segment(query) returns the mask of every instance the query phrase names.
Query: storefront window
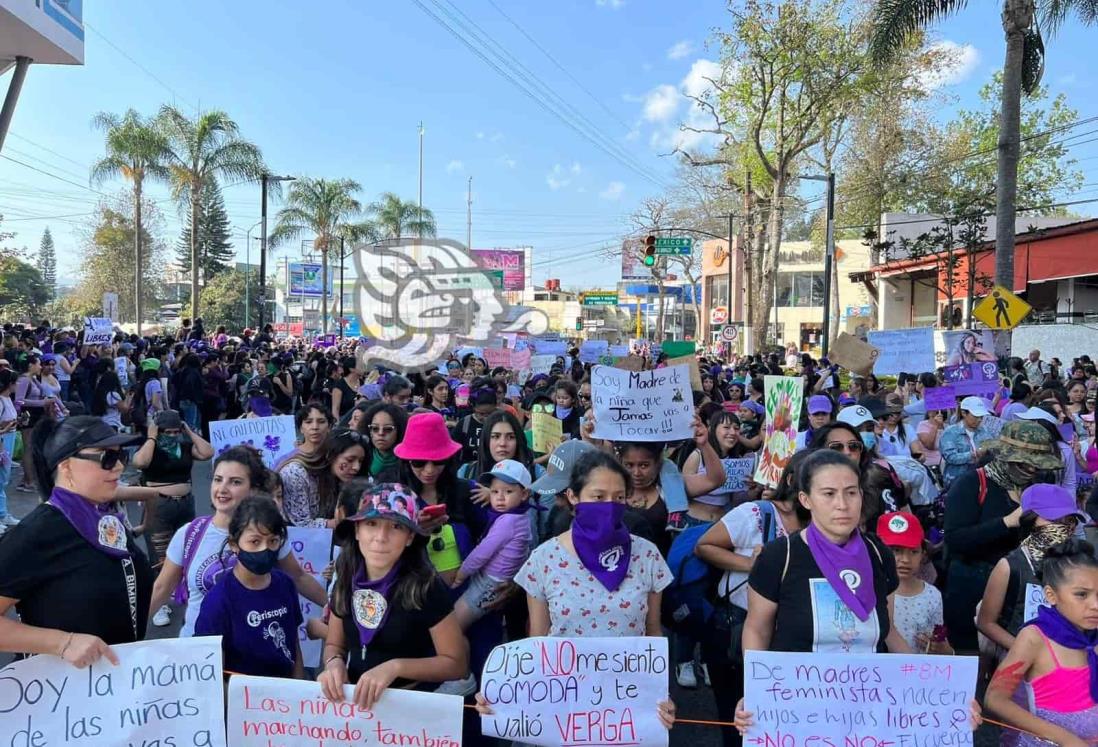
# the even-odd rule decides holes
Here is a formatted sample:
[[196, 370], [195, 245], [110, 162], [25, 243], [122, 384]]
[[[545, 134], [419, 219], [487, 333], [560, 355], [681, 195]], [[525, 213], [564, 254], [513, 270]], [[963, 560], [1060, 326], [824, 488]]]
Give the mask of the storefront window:
[[824, 294], [824, 276], [822, 272], [808, 272], [778, 273], [777, 285], [776, 306], [781, 307], [822, 307]]

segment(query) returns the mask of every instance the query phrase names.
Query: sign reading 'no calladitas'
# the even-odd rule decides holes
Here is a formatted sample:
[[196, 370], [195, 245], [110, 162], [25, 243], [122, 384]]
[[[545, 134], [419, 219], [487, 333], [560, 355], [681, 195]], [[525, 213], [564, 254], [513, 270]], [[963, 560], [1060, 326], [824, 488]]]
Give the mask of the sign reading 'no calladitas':
[[601, 365], [592, 368], [592, 397], [595, 420], [594, 437], [614, 441], [671, 441], [692, 438], [694, 411], [689, 371], [686, 365], [673, 366], [647, 371], [628, 371]]
[[223, 451], [236, 445], [247, 445], [259, 450], [266, 466], [273, 469], [279, 461], [290, 454], [294, 449], [296, 433], [293, 416], [286, 415], [258, 418], [247, 418], [231, 420], [215, 421], [210, 423], [211, 444], [218, 455]]

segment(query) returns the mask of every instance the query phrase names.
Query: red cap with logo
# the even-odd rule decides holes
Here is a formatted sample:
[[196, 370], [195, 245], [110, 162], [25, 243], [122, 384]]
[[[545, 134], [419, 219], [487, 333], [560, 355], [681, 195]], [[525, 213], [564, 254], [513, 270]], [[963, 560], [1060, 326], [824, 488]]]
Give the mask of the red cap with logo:
[[883, 515], [878, 519], [877, 528], [877, 534], [886, 546], [914, 549], [921, 549], [925, 537], [923, 529], [918, 519], [913, 514], [902, 512], [891, 512]]

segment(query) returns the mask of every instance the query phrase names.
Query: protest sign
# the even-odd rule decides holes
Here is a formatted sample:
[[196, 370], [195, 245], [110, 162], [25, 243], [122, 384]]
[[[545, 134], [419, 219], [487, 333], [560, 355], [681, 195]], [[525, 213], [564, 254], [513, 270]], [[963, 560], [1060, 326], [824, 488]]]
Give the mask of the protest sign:
[[628, 344], [619, 344], [615, 345], [609, 345], [608, 354], [614, 357], [624, 357], [630, 354], [630, 349]]
[[954, 366], [988, 362], [997, 363], [993, 334], [990, 330], [975, 331], [962, 329], [947, 331], [939, 330], [934, 333], [935, 359], [937, 366]]
[[697, 359], [693, 354], [668, 359], [665, 363], [669, 366], [682, 365], [688, 366], [691, 389], [695, 391], [703, 391], [700, 372]]
[[872, 372], [876, 360], [880, 351], [872, 345], [860, 339], [845, 332], [841, 332], [829, 350], [828, 357], [831, 362], [843, 367], [852, 372], [864, 376]]
[[539, 355], [531, 355], [529, 366], [532, 374], [548, 374], [556, 361], [557, 356], [553, 355]]
[[343, 702], [335, 703], [323, 695], [319, 683], [299, 680], [234, 675], [230, 680], [227, 694], [228, 716], [228, 747], [341, 747], [351, 745], [406, 745], [420, 747], [460, 747], [462, 738], [462, 698], [455, 696], [387, 687], [371, 710], [360, 709], [354, 703], [354, 685], [345, 685]]
[[741, 458], [731, 458], [721, 459], [725, 470], [726, 478], [723, 490], [729, 492], [738, 492], [746, 490], [746, 481], [750, 480], [755, 469], [756, 456], [750, 456]]
[[763, 447], [755, 472], [755, 481], [771, 487], [776, 487], [782, 472], [796, 450], [797, 427], [803, 405], [804, 381], [802, 377], [765, 376], [764, 383], [766, 417], [763, 432], [764, 436]]
[[532, 352], [529, 348], [524, 346], [521, 350], [517, 348], [511, 352], [511, 358], [510, 369], [517, 371], [521, 371], [529, 369], [531, 365]]
[[668, 698], [668, 652], [666, 637], [566, 638], [537, 637], [520, 640], [495, 647], [485, 662], [480, 691], [492, 708], [494, 715], [481, 717], [482, 735], [522, 743], [551, 747], [587, 745], [610, 747], [617, 745], [668, 745], [668, 732], [658, 719], [658, 704]]
[[547, 341], [540, 339], [534, 339], [533, 344], [536, 354], [541, 355], [545, 355], [562, 356], [567, 354], [567, 343], [560, 341]]
[[1057, 427], [1062, 440], [1066, 443], [1070, 445], [1076, 436], [1074, 424], [1069, 422], [1060, 424]]
[[560, 443], [563, 435], [562, 422], [552, 414], [544, 412], [534, 411], [531, 417], [531, 427], [533, 438], [533, 451], [544, 454], [552, 452]]
[[943, 380], [952, 387], [956, 397], [977, 396], [992, 398], [999, 387], [998, 370], [997, 364], [992, 362], [967, 364], [959, 366], [947, 366], [942, 369]]
[[956, 406], [956, 394], [952, 385], [947, 385], [940, 387], [929, 387], [924, 389], [924, 398], [925, 408], [928, 412], [931, 411], [941, 410], [952, 411]]
[[[970, 704], [974, 697], [978, 664], [978, 657], [881, 654], [767, 652], [752, 650], [745, 652], [745, 710], [753, 714], [755, 723], [746, 732], [744, 745], [773, 745], [777, 747], [884, 747], [888, 745], [971, 745]], [[816, 610], [831, 626], [832, 611]]]
[[583, 342], [580, 347], [579, 354], [579, 358], [582, 363], [598, 363], [599, 357], [608, 354], [609, 343], [605, 340], [589, 340]]
[[696, 343], [693, 341], [664, 341], [661, 345], [662, 352], [667, 354], [669, 358], [675, 358], [694, 354], [696, 350]]
[[118, 667], [104, 659], [82, 670], [55, 656], [41, 655], [14, 662], [0, 670], [0, 734], [3, 746], [34, 747], [71, 744], [87, 747], [168, 744], [164, 737], [174, 737], [177, 747], [225, 747], [224, 735], [221, 637], [172, 638], [168, 639], [111, 646], [120, 661]]
[[291, 414], [268, 417], [213, 421], [209, 424], [211, 437], [210, 441], [217, 456], [232, 446], [247, 445], [256, 449], [261, 453], [264, 463], [271, 468], [294, 450], [296, 437], [294, 418]]
[[606, 366], [597, 366], [592, 369], [592, 399], [596, 421], [593, 437], [615, 441], [671, 441], [692, 438], [694, 412], [693, 401], [689, 387], [689, 374], [685, 366], [674, 366], [650, 371], [632, 372]]
[[485, 360], [490, 370], [497, 367], [512, 368], [512, 351], [505, 348], [485, 348], [483, 352]]
[[878, 349], [879, 353], [873, 368], [874, 373], [878, 375], [893, 375], [903, 372], [918, 372], [933, 371], [936, 367], [933, 329], [929, 327], [922, 328], [889, 330], [874, 330], [867, 333], [869, 343]]
[[[322, 588], [327, 588], [327, 583], [322, 575], [332, 556], [332, 528], [289, 526], [287, 539], [291, 552], [303, 570], [317, 581]], [[298, 639], [304, 667], [319, 667], [323, 641], [308, 638], [305, 631], [305, 622], [310, 618], [323, 616], [323, 607], [299, 595], [303, 622], [298, 631]]]
[[111, 344], [113, 337], [113, 326], [110, 318], [100, 318], [86, 317], [84, 325], [84, 345], [92, 345]]
[[644, 359], [640, 357], [630, 355], [615, 359], [613, 366], [618, 369], [630, 371], [640, 371], [644, 370]]

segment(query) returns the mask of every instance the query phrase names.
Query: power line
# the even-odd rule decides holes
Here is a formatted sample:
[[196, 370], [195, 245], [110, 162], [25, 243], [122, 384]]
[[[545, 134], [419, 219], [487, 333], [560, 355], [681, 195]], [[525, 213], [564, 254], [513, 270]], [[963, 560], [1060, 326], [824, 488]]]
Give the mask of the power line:
[[90, 25], [85, 20], [84, 28], [92, 32], [127, 60], [170, 93], [175, 98], [183, 101], [189, 105], [197, 112], [199, 108], [193, 105], [186, 99], [178, 94], [174, 89], [132, 57], [98, 30]]

